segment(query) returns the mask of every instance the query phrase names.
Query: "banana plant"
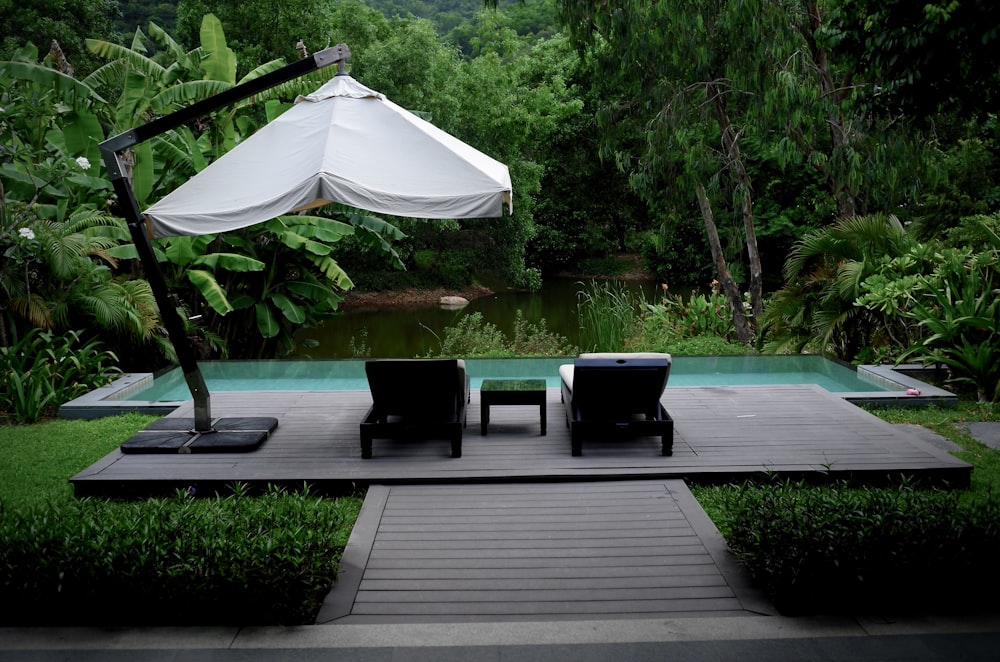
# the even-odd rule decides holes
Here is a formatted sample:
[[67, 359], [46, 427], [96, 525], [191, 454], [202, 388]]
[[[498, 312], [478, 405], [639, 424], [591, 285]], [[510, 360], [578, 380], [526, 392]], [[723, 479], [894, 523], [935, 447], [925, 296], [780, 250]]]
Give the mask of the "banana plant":
[[[197, 289], [198, 296], [185, 296], [187, 314], [200, 318], [204, 332], [223, 339], [230, 358], [252, 358], [275, 355], [293, 348], [295, 331], [302, 326], [311, 326], [336, 316], [345, 292], [353, 287], [352, 281], [333, 256], [334, 246], [345, 237], [354, 236], [380, 246], [403, 235], [397, 228], [382, 219], [357, 213], [342, 214], [342, 220], [310, 215], [285, 215], [256, 226], [214, 237], [184, 237], [161, 240], [173, 290], [183, 291], [185, 282]], [[203, 308], [197, 299], [208, 301], [209, 307]]]

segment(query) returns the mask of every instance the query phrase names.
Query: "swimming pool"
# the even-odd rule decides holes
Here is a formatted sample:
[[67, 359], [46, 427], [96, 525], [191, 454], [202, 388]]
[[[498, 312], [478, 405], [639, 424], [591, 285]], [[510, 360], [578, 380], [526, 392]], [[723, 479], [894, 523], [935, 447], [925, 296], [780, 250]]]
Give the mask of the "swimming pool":
[[[854, 402], [880, 404], [952, 404], [955, 396], [886, 366], [862, 366], [857, 369], [817, 355], [674, 357], [667, 388], [726, 386], [814, 384]], [[363, 361], [359, 360], [296, 360], [199, 362], [199, 366], [210, 393], [242, 391], [341, 390], [368, 390]], [[60, 414], [68, 418], [93, 418], [128, 411], [166, 413], [192, 398], [180, 368], [175, 368], [161, 375], [131, 374], [62, 406]], [[573, 360], [565, 357], [529, 359], [466, 359], [472, 389], [479, 388], [484, 378], [542, 378], [551, 389], [559, 386], [558, 367]], [[916, 397], [910, 394], [914, 389], [921, 393]]]
[[[820, 356], [796, 356], [677, 357], [673, 359], [668, 387], [789, 384], [817, 384], [830, 392], [894, 391], [891, 385], [866, 380], [853, 369]], [[368, 390], [363, 360], [276, 361], [231, 361], [198, 363], [210, 392], [290, 390]], [[573, 360], [559, 357], [535, 359], [466, 359], [472, 388], [479, 388], [484, 378], [532, 378], [545, 379], [548, 387], [559, 387], [558, 367]], [[123, 399], [147, 401], [189, 400], [190, 396], [182, 371], [178, 367], [157, 378], [151, 384], [127, 394]]]

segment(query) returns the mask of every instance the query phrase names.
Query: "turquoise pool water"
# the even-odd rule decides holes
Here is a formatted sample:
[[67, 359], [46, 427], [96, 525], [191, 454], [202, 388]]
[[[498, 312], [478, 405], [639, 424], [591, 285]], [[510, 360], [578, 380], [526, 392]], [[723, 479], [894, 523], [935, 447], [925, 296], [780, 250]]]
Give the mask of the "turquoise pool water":
[[[735, 357], [674, 357], [668, 387], [739, 385], [816, 384], [831, 392], [889, 392], [906, 388], [882, 385], [861, 378], [855, 370], [820, 356], [739, 356]], [[368, 390], [363, 360], [335, 360], [277, 361], [245, 361], [201, 362], [199, 366], [210, 392], [304, 390]], [[561, 358], [547, 359], [468, 359], [467, 366], [473, 388], [479, 388], [483, 379], [512, 377], [545, 379], [549, 387], [559, 387], [558, 367], [572, 359]], [[132, 392], [122, 399], [133, 401], [180, 401], [192, 399], [180, 368], [176, 368], [153, 380], [150, 386]]]

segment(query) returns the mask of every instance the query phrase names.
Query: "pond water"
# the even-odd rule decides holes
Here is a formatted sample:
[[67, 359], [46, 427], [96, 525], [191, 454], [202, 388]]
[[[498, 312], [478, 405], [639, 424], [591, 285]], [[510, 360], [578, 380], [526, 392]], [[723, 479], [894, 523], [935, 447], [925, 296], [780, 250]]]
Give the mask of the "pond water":
[[[578, 293], [587, 287], [578, 279], [554, 279], [545, 282], [540, 291], [533, 293], [509, 291], [475, 299], [467, 306], [459, 310], [450, 310], [434, 305], [347, 310], [342, 316], [325, 322], [321, 328], [301, 330], [296, 336], [297, 341], [315, 340], [319, 347], [303, 349], [293, 358], [338, 359], [366, 357], [393, 358], [410, 358], [437, 354], [446, 327], [454, 326], [464, 315], [480, 312], [486, 322], [494, 324], [510, 338], [516, 313], [520, 309], [527, 321], [538, 325], [543, 318], [548, 330], [566, 337], [571, 344], [579, 346], [580, 338], [577, 304]], [[622, 281], [620, 284], [651, 302], [660, 300], [659, 284], [647, 281]]]

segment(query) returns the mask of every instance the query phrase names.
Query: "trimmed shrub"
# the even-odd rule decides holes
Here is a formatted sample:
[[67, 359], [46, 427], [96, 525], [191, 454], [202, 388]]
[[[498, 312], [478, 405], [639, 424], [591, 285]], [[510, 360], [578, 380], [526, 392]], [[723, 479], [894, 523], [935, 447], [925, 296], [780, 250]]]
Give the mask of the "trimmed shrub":
[[853, 489], [846, 487], [815, 487], [787, 482], [778, 485], [733, 487], [722, 491], [724, 506], [720, 525], [731, 550], [784, 614], [855, 611], [859, 606], [900, 611], [933, 608], [977, 607], [977, 601], [993, 601], [1000, 584], [1000, 569], [996, 563], [1000, 549], [1000, 505], [995, 501], [976, 501], [961, 498], [958, 492], [915, 489], [909, 485], [893, 489]]
[[330, 500], [273, 490], [263, 496], [195, 499], [180, 491], [175, 497], [129, 502], [82, 499], [19, 511], [0, 512], [0, 624], [135, 626], [140, 625], [287, 625], [312, 623], [335, 579], [340, 559], [362, 501], [352, 498]]

